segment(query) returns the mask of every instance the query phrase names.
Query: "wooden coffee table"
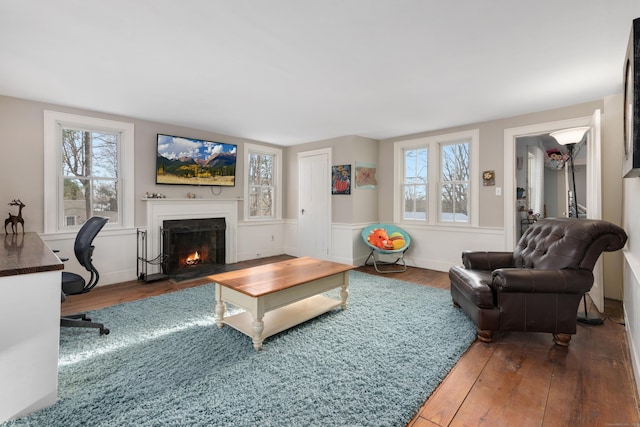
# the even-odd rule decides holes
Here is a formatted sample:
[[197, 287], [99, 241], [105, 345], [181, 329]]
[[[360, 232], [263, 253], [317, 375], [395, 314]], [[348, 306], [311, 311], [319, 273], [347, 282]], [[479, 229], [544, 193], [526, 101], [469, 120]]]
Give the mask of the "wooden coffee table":
[[[216, 285], [216, 304], [215, 308], [216, 322], [219, 329], [226, 324], [251, 337], [255, 350], [260, 350], [264, 339], [329, 311], [339, 306], [345, 309], [347, 305], [349, 273], [353, 266], [305, 257], [208, 276]], [[240, 313], [225, 317], [226, 302], [247, 310]], [[319, 294], [340, 287], [340, 300], [335, 299]]]

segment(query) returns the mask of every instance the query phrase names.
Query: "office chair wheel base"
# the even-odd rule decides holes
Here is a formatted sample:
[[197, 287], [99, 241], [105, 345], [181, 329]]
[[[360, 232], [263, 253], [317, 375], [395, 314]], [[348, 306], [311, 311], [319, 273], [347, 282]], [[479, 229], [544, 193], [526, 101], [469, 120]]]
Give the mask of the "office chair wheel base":
[[100, 336], [104, 335], [108, 335], [110, 332], [110, 330], [106, 328], [100, 328]]

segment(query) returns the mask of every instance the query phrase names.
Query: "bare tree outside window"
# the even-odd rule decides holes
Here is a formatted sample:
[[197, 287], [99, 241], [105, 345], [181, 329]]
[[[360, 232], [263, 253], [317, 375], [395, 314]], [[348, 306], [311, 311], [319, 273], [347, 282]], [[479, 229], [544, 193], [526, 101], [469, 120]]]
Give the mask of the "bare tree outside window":
[[425, 146], [421, 148], [404, 150], [404, 184], [403, 182], [404, 194], [403, 219], [408, 220], [417, 220], [426, 221], [428, 217], [428, 150]]
[[467, 142], [441, 145], [441, 207], [440, 211], [441, 221], [452, 222], [469, 222], [469, 193], [470, 173], [469, 150], [471, 145]]
[[111, 221], [118, 221], [118, 151], [119, 135], [114, 133], [69, 128], [65, 127], [62, 131], [62, 162], [64, 206], [64, 218], [77, 218], [67, 223], [76, 225], [84, 223], [90, 216], [99, 215], [109, 217]]
[[250, 152], [248, 155], [248, 163], [249, 167], [248, 174], [249, 196], [249, 217], [274, 217], [273, 207], [274, 197], [274, 155], [268, 154]]

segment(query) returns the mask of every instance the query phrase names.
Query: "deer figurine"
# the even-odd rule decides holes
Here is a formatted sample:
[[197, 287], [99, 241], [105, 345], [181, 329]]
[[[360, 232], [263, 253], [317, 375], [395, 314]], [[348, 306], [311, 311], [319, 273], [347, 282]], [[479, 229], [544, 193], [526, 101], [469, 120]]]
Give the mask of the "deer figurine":
[[11, 224], [12, 231], [15, 235], [17, 232], [17, 225], [19, 222], [22, 226], [23, 233], [24, 235], [24, 220], [22, 216], [22, 210], [26, 205], [22, 203], [19, 199], [15, 199], [8, 204], [11, 206], [19, 206], [19, 210], [18, 215], [14, 215], [9, 212], [9, 217], [5, 221], [5, 234], [7, 234], [7, 225]]

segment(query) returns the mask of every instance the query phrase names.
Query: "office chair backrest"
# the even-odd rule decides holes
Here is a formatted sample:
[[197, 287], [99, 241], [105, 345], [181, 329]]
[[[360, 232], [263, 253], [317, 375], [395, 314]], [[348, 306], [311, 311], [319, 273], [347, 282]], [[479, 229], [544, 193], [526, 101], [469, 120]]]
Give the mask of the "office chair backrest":
[[91, 260], [93, 249], [92, 243], [95, 237], [109, 220], [109, 219], [105, 217], [95, 216], [88, 219], [79, 231], [76, 237], [74, 247], [74, 251], [77, 259], [82, 266], [93, 273], [95, 269], [92, 264]]

